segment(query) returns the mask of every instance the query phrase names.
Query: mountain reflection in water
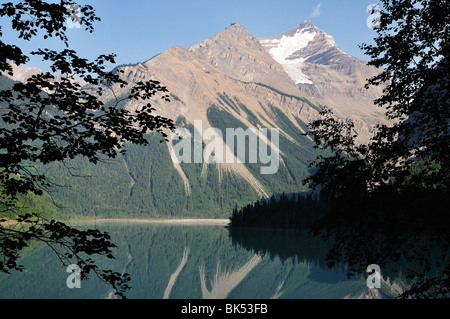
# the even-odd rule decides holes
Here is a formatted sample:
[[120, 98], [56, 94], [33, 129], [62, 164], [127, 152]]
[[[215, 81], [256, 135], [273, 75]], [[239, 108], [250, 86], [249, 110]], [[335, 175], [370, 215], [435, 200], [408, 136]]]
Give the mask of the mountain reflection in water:
[[[328, 270], [325, 259], [328, 246], [320, 238], [312, 237], [302, 232], [288, 231], [266, 231], [251, 230], [230, 232], [221, 225], [185, 225], [179, 224], [130, 222], [126, 223], [111, 223], [103, 222], [95, 225], [99, 230], [109, 232], [117, 248], [114, 252], [116, 259], [112, 261], [105, 259], [96, 260], [100, 266], [117, 271], [129, 273], [131, 277], [130, 288], [127, 294], [128, 298], [150, 299], [173, 298], [177, 299], [226, 298], [236, 299], [243, 298], [254, 299], [287, 298], [295, 299], [318, 298], [336, 299], [341, 298], [353, 298], [370, 295], [364, 276], [347, 279], [344, 265], [338, 265]], [[24, 256], [21, 261], [27, 271], [0, 276], [0, 298], [107, 298], [111, 288], [94, 277], [82, 282], [80, 289], [70, 289], [65, 285], [68, 274], [51, 250], [46, 247], [37, 245]], [[381, 296], [386, 297], [393, 296], [390, 283], [381, 287]]]

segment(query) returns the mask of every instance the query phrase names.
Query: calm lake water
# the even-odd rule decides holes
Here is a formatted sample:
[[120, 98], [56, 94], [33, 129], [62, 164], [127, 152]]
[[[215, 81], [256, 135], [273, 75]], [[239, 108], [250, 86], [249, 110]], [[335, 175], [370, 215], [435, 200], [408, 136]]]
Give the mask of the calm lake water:
[[[93, 222], [86, 225], [110, 233], [113, 242], [118, 246], [114, 252], [116, 260], [97, 259], [100, 266], [122, 272], [128, 272], [131, 276], [130, 289], [126, 297], [145, 299], [178, 298], [196, 299], [207, 298], [249, 298], [253, 299], [284, 298], [304, 299], [311, 298], [325, 298], [330, 299], [359, 297], [369, 293], [365, 276], [348, 280], [343, 266], [329, 270], [325, 264], [326, 245], [319, 238], [312, 238], [304, 233], [292, 231], [271, 231], [249, 230], [231, 235], [224, 225], [208, 225], [128, 222]], [[81, 281], [81, 288], [67, 288], [66, 280], [70, 275], [49, 248], [37, 245], [20, 260], [25, 267], [25, 271], [0, 276], [0, 298], [107, 298], [111, 289], [94, 276], [87, 280]], [[392, 295], [393, 286], [384, 282], [380, 290], [384, 297]]]

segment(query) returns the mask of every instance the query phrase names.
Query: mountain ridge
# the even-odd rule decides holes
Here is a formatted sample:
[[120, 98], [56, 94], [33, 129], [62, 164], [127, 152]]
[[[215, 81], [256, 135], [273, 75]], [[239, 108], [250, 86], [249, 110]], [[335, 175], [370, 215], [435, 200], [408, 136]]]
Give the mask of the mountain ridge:
[[[74, 189], [58, 189], [55, 196], [72, 210], [82, 215], [117, 217], [179, 216], [188, 217], [226, 217], [236, 205], [244, 205], [275, 193], [294, 193], [308, 190], [301, 182], [310, 174], [308, 165], [320, 152], [314, 149], [312, 141], [302, 134], [306, 132], [308, 123], [318, 118], [324, 96], [309, 93], [323, 92], [321, 87], [303, 83], [298, 84], [263, 44], [239, 23], [233, 23], [226, 29], [188, 48], [177, 46], [168, 49], [144, 62], [116, 67], [124, 71], [123, 76], [131, 85], [123, 88], [113, 87], [115, 94], [107, 93], [103, 96], [106, 102], [117, 96], [126, 96], [132, 84], [150, 79], [159, 81], [170, 91], [171, 103], [163, 103], [157, 96], [150, 100], [155, 109], [155, 114], [170, 118], [191, 135], [214, 128], [223, 133], [223, 137], [216, 134], [217, 141], [222, 142], [224, 152], [228, 150], [234, 155], [232, 163], [220, 162], [206, 163], [184, 162], [178, 163], [173, 160], [173, 153], [180, 140], [171, 136], [168, 143], [160, 144], [155, 136], [149, 135], [150, 144], [145, 147], [126, 145], [127, 154], [113, 162], [114, 168], [103, 163], [97, 166], [84, 163], [77, 159], [72, 166], [80, 166], [80, 175], [96, 176], [95, 182], [74, 179], [55, 166], [50, 171], [56, 184], [64, 184], [69, 179]], [[226, 143], [226, 128], [243, 128], [249, 135], [245, 147], [250, 147], [249, 129], [275, 128], [279, 130], [279, 168], [274, 174], [265, 175], [260, 173], [263, 163], [249, 163], [247, 152], [242, 163], [237, 161], [236, 149]], [[303, 65], [320, 68], [325, 74], [330, 73], [330, 64], [320, 64], [309, 62], [305, 58]], [[364, 124], [355, 128], [368, 136], [372, 123], [367, 124], [362, 117], [356, 119]], [[305, 45], [292, 51], [303, 59], [311, 40]], [[134, 112], [140, 105], [135, 101], [130, 101], [122, 106]], [[313, 39], [319, 31], [312, 23], [303, 23], [302, 29], [316, 32]], [[342, 120], [354, 119], [345, 107], [343, 114], [338, 114]], [[210, 145], [212, 141], [201, 133], [200, 143], [204, 146]], [[306, 69], [305, 74], [314, 81], [320, 79]], [[298, 34], [296, 28], [280, 37]], [[331, 38], [322, 36], [316, 47]], [[260, 140], [258, 145], [268, 144], [268, 140]], [[369, 121], [374, 119], [366, 106], [365, 111], [369, 112]], [[112, 185], [106, 188], [101, 185]]]
[[204, 40], [192, 46], [188, 49], [200, 56], [217, 68], [224, 74], [231, 78], [242, 81], [249, 82], [260, 82], [276, 88], [290, 94], [301, 94], [292, 81], [282, 68], [266, 51], [257, 39], [250, 32], [236, 21], [223, 31]]
[[278, 35], [259, 38], [260, 42], [275, 60], [279, 62], [295, 81], [299, 90], [322, 105], [326, 105], [331, 108], [336, 115], [343, 120], [353, 120], [358, 129], [360, 142], [367, 142], [374, 132], [376, 125], [389, 123], [384, 115], [384, 110], [374, 106], [373, 101], [382, 95], [382, 86], [366, 89], [364, 86], [368, 79], [378, 74], [381, 71], [367, 65], [366, 61], [351, 56], [344, 52], [334, 41], [334, 37], [320, 30], [309, 20], [304, 22]]

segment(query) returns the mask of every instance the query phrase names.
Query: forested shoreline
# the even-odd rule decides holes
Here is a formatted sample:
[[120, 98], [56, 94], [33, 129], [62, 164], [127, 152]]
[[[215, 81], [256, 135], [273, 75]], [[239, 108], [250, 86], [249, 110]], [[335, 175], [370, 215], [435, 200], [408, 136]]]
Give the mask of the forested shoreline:
[[302, 195], [304, 194], [293, 194], [290, 197], [283, 192], [277, 199], [274, 195], [268, 199], [263, 198], [256, 202], [245, 206], [239, 209], [237, 206], [233, 209], [228, 228], [253, 228], [276, 229], [310, 229], [313, 223], [328, 214], [329, 210], [328, 206], [316, 195], [312, 194]]

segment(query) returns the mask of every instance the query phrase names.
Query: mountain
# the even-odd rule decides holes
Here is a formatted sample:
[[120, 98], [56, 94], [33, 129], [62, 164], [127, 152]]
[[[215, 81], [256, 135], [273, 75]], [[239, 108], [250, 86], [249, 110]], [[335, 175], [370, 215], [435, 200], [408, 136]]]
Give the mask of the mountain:
[[[241, 206], [273, 194], [308, 191], [302, 180], [309, 175], [308, 163], [322, 152], [315, 149], [311, 140], [303, 135], [311, 121], [318, 118], [322, 106], [329, 102], [343, 120], [351, 118], [361, 122], [355, 129], [367, 137], [375, 124], [379, 123], [378, 110], [363, 100], [364, 94], [357, 94], [363, 75], [369, 72], [364, 62], [348, 56], [334, 44], [331, 36], [327, 35], [307, 21], [280, 36], [258, 39], [236, 22], [223, 31], [189, 48], [173, 47], [144, 62], [120, 67], [130, 87], [112, 87], [116, 96], [126, 96], [132, 84], [142, 80], [157, 80], [167, 87], [171, 96], [171, 103], [163, 102], [157, 97], [151, 100], [157, 114], [172, 118], [179, 129], [176, 136], [167, 143], [159, 143], [162, 138], [155, 134], [149, 134], [149, 146], [123, 145], [128, 152], [114, 160], [94, 165], [77, 158], [69, 166], [77, 169], [76, 174], [90, 178], [74, 178], [65, 167], [54, 164], [47, 170], [55, 184], [72, 186], [55, 189], [54, 198], [66, 207], [66, 211], [82, 215], [116, 217], [186, 216], [197, 217], [228, 217], [235, 206]], [[135, 100], [121, 106], [134, 111], [138, 106]], [[114, 96], [105, 94], [105, 102], [110, 103]]]
[[265, 49], [276, 61], [280, 63], [302, 92], [314, 99], [321, 105], [326, 105], [332, 109], [336, 115], [343, 119], [353, 120], [360, 135], [360, 141], [366, 141], [373, 134], [375, 125], [387, 123], [383, 109], [374, 106], [373, 101], [382, 95], [382, 87], [372, 87], [368, 90], [364, 88], [367, 79], [377, 75], [381, 71], [367, 65], [366, 61], [350, 56], [337, 46], [332, 36], [320, 30], [311, 21], [305, 21], [290, 30], [275, 36], [262, 37], [258, 39]]
[[217, 68], [223, 74], [231, 78], [244, 82], [263, 83], [284, 92], [291, 94], [300, 94], [295, 84], [284, 70], [282, 66], [270, 56], [256, 38], [242, 26], [236, 22], [222, 32], [207, 39], [189, 48], [190, 51], [195, 53]]
[[[37, 67], [23, 66], [21, 65], [19, 66], [13, 63], [10, 63], [10, 64], [12, 68], [13, 74], [11, 75], [5, 72], [4, 74], [0, 75], [3, 79], [0, 81], [7, 81], [5, 78], [7, 78], [13, 81], [20, 82], [24, 82], [29, 78], [34, 75], [36, 75], [42, 73], [42, 70]], [[75, 81], [76, 79], [81, 86], [86, 85], [86, 81], [80, 80], [75, 76]], [[56, 82], [60, 79], [62, 75], [60, 74], [54, 74]]]
[[35, 67], [23, 66], [18, 66], [14, 63], [10, 63], [11, 67], [12, 67], [13, 75], [8, 75], [10, 74], [6, 73], [3, 75], [14, 81], [24, 82], [30, 77], [37, 74], [42, 73], [42, 72], [39, 68]]

